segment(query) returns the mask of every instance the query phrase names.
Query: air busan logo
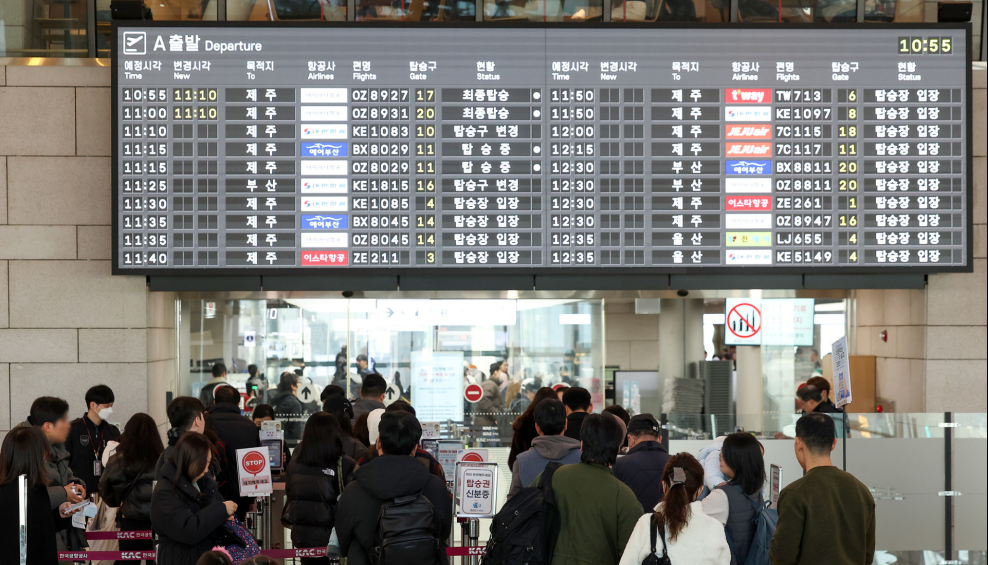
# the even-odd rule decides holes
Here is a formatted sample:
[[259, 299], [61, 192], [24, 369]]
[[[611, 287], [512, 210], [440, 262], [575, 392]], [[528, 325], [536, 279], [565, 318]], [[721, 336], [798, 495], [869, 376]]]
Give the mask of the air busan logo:
[[729, 103], [771, 103], [771, 89], [726, 89], [726, 101]]
[[772, 157], [772, 144], [767, 142], [761, 143], [725, 143], [725, 156], [732, 157], [752, 156], [761, 157]]
[[771, 161], [745, 161], [730, 160], [726, 162], [726, 170], [728, 175], [762, 175], [771, 173]]
[[752, 140], [771, 139], [772, 133], [771, 126], [765, 125], [733, 125], [726, 127], [725, 136], [726, 139], [746, 140]]

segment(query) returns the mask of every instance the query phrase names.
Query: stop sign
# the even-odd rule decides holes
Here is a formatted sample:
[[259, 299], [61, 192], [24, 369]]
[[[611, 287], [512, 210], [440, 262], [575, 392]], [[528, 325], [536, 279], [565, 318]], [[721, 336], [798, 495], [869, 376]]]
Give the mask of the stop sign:
[[464, 390], [464, 396], [466, 400], [472, 403], [476, 403], [482, 398], [483, 394], [483, 390], [481, 386], [476, 384], [469, 384]]
[[265, 458], [260, 452], [253, 451], [246, 454], [241, 463], [243, 470], [252, 475], [256, 475], [265, 469], [268, 463]]

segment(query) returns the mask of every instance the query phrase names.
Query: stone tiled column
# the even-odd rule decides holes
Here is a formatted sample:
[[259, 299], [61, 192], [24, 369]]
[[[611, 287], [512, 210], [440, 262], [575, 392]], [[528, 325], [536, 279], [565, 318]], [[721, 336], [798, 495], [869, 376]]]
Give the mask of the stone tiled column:
[[0, 67], [0, 202], [0, 434], [25, 419], [34, 397], [51, 394], [68, 400], [73, 418], [84, 412], [84, 392], [92, 385], [104, 383], [114, 389], [116, 400], [114, 420], [123, 423], [135, 412], [148, 412], [163, 424], [165, 391], [174, 380], [175, 351], [174, 326], [174, 294], [149, 294], [145, 277], [111, 276], [111, 137], [109, 69], [104, 67]]

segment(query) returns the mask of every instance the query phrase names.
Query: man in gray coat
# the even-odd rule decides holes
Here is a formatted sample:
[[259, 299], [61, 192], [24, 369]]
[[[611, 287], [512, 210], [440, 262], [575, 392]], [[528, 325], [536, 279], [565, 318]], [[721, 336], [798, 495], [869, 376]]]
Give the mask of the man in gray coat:
[[[46, 464], [47, 476], [50, 481], [48, 492], [52, 510], [57, 509], [62, 503], [69, 502], [74, 504], [85, 499], [87, 495], [83, 481], [75, 476], [69, 464], [70, 455], [64, 444], [70, 434], [69, 405], [62, 399], [54, 397], [39, 397], [32, 403], [28, 420], [20, 426], [33, 426], [38, 428], [44, 433], [50, 444], [50, 456]], [[87, 546], [83, 531], [75, 528], [68, 528], [56, 533], [56, 544], [59, 551], [76, 550]]]
[[528, 487], [550, 462], [557, 462], [565, 465], [579, 462], [581, 455], [581, 441], [565, 436], [567, 421], [565, 408], [562, 402], [554, 399], [545, 399], [535, 407], [534, 415], [538, 437], [534, 438], [530, 449], [520, 454], [512, 467], [512, 479], [507, 498], [511, 498], [523, 488]]

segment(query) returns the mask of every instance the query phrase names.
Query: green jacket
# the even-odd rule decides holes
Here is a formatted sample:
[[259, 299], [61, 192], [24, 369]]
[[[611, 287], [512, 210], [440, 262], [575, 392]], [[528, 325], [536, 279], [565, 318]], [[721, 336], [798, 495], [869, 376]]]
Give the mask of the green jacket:
[[[559, 468], [552, 477], [552, 488], [560, 511], [561, 527], [551, 565], [617, 565], [637, 522], [645, 512], [632, 490], [613, 476], [609, 466], [581, 462]], [[541, 475], [532, 483], [537, 485]]]
[[814, 468], [782, 490], [778, 502], [778, 524], [770, 547], [769, 558], [774, 565], [870, 565], [874, 560], [876, 522], [875, 501], [868, 488], [852, 475], [832, 466]]

